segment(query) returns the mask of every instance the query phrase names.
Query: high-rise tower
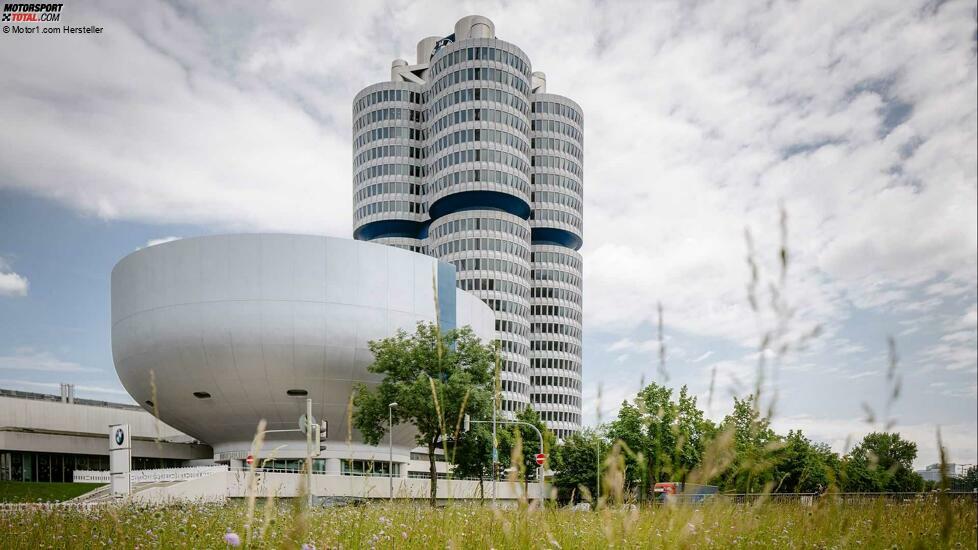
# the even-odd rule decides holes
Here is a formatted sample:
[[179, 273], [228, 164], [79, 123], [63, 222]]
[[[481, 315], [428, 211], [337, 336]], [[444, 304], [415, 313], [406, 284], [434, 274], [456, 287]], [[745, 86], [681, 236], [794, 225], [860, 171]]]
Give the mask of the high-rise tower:
[[503, 359], [503, 410], [512, 414], [531, 404], [561, 439], [581, 428], [582, 259], [577, 251], [582, 244], [583, 122], [581, 107], [566, 97], [547, 93], [545, 74], [532, 71], [530, 60], [519, 47], [496, 38], [493, 22], [482, 16], [467, 16], [456, 23], [453, 35], [425, 38], [418, 43], [416, 64], [398, 58], [391, 65], [391, 80], [369, 86], [356, 95], [353, 104], [353, 143], [354, 237], [426, 253], [457, 266], [459, 287], [474, 293], [494, 310]]

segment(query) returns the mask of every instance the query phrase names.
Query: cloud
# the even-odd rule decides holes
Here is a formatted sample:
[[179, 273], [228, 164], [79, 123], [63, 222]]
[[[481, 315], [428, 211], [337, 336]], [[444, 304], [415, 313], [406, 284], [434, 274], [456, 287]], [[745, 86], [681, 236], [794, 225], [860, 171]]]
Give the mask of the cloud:
[[81, 373], [98, 372], [99, 369], [84, 367], [74, 362], [61, 360], [49, 352], [43, 351], [37, 351], [30, 348], [22, 348], [15, 351], [13, 355], [0, 356], [0, 370], [19, 371], [26, 373]]
[[0, 257], [0, 296], [26, 296], [29, 288], [29, 283], [27, 278], [13, 271], [3, 257]]
[[[966, 423], [955, 423], [942, 426], [926, 423], [902, 423], [893, 427], [890, 431], [899, 433], [905, 438], [915, 442], [918, 448], [918, 456], [914, 463], [916, 468], [920, 468], [939, 461], [939, 454], [937, 446], [937, 433], [939, 428], [943, 443], [949, 452], [949, 462], [974, 464], [978, 455], [978, 445], [974, 437], [974, 427]], [[865, 435], [874, 431], [882, 431], [881, 427], [854, 419], [837, 419], [804, 415], [794, 415], [774, 419], [772, 426], [780, 433], [786, 433], [790, 429], [801, 429], [806, 436], [818, 441], [829, 444], [836, 452], [845, 453], [858, 443]]]

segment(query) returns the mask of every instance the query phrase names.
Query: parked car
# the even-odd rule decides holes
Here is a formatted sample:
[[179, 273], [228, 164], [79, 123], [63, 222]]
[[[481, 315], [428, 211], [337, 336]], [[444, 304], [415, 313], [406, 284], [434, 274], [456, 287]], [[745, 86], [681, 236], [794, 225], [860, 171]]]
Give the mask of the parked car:
[[718, 486], [678, 482], [659, 482], [654, 485], [653, 492], [655, 502], [702, 502], [718, 493]]

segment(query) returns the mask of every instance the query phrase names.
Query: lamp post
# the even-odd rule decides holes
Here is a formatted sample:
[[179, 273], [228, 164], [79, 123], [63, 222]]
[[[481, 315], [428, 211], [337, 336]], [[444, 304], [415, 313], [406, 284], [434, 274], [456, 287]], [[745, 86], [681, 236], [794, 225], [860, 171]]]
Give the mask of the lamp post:
[[393, 490], [393, 470], [392, 466], [393, 462], [392, 457], [392, 439], [393, 435], [392, 430], [392, 410], [399, 405], [395, 402], [393, 402], [388, 404], [389, 414], [389, 465], [388, 469], [389, 481], [389, 497], [392, 501], [394, 495]]

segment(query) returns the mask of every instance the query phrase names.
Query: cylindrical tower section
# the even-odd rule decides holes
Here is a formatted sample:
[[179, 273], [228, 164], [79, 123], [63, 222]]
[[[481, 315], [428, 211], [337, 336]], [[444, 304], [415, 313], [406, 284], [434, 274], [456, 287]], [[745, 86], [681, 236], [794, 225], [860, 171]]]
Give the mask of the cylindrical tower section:
[[581, 429], [582, 289], [582, 260], [577, 250], [582, 246], [583, 224], [583, 119], [581, 107], [571, 100], [555, 94], [537, 93], [531, 95], [531, 156], [532, 212], [530, 223], [532, 234], [531, 280], [531, 361], [532, 403], [550, 429], [562, 439]]
[[359, 92], [353, 101], [353, 226], [355, 239], [376, 241], [418, 252], [424, 252], [422, 239], [427, 215], [422, 191], [424, 165], [423, 86], [412, 82], [399, 81], [374, 84]]
[[531, 194], [530, 177], [530, 105], [528, 99], [531, 68], [527, 56], [516, 46], [484, 35], [495, 32], [484, 18], [473, 18], [456, 26], [456, 42], [443, 47], [432, 57], [427, 90], [428, 137], [426, 144], [425, 198], [431, 221], [427, 241], [428, 253], [457, 266], [459, 286], [476, 294], [495, 311], [497, 334], [502, 346], [503, 413], [514, 414], [529, 405], [530, 390], [529, 339], [530, 252], [531, 234], [529, 223]]

